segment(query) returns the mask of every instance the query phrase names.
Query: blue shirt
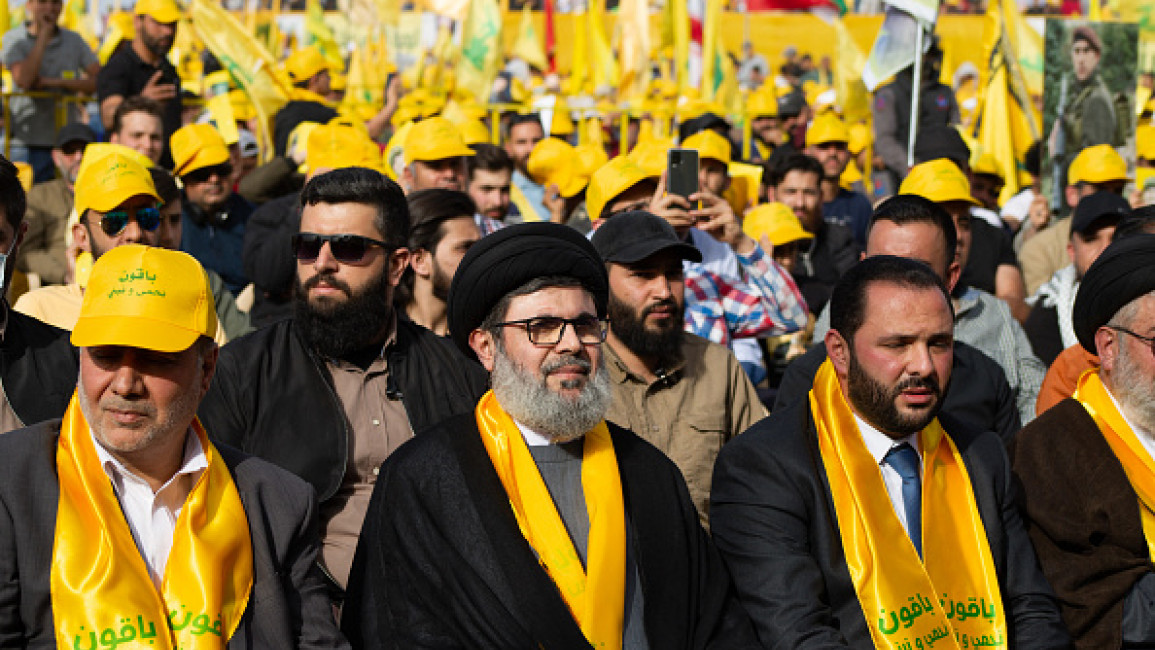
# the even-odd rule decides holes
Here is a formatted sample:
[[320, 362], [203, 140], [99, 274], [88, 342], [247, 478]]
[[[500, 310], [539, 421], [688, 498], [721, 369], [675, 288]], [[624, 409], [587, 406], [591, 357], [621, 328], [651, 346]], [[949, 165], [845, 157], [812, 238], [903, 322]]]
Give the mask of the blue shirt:
[[845, 226], [851, 229], [859, 246], [865, 248], [867, 230], [873, 210], [869, 199], [863, 194], [840, 188], [837, 196], [831, 201], [823, 204], [823, 217], [826, 222]]

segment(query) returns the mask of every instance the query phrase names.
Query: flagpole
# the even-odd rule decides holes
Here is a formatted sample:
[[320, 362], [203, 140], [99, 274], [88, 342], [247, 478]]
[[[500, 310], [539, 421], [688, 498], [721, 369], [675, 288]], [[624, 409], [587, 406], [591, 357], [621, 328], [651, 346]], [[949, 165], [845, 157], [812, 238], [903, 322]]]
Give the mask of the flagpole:
[[918, 129], [920, 97], [921, 93], [924, 38], [925, 31], [920, 20], [918, 24], [918, 30], [916, 40], [916, 53], [914, 63], [911, 106], [911, 115], [908, 143], [907, 168], [912, 168], [915, 163], [914, 158], [915, 146]]

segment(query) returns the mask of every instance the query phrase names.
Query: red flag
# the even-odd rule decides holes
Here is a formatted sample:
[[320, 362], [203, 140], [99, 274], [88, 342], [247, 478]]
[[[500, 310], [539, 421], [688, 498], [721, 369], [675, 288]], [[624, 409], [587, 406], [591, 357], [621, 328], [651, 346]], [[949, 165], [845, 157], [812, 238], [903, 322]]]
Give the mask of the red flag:
[[789, 10], [808, 10], [814, 8], [833, 8], [844, 14], [847, 8], [844, 2], [837, 0], [747, 0], [747, 11]]
[[553, 0], [544, 0], [543, 4], [545, 28], [544, 45], [548, 62], [548, 72], [556, 72], [555, 51], [555, 36], [553, 6]]

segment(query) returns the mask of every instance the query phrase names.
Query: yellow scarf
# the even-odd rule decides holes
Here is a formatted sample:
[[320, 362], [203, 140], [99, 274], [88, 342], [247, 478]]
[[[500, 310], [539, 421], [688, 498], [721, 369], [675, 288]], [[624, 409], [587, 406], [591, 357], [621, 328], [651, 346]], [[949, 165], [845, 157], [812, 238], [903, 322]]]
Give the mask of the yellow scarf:
[[590, 525], [587, 551], [588, 571], [583, 568], [569, 535], [518, 427], [489, 390], [476, 406], [476, 416], [483, 443], [504, 487], [522, 534], [538, 554], [540, 562], [558, 588], [587, 640], [597, 649], [618, 650], [622, 647], [625, 599], [625, 516], [621, 483], [612, 441], [604, 420], [584, 436], [581, 476]]
[[315, 92], [302, 88], [293, 87], [290, 93], [290, 99], [294, 101], [310, 101], [322, 104], [334, 109], [337, 105], [330, 101], [325, 97]]
[[75, 393], [62, 422], [56, 460], [60, 489], [50, 582], [58, 647], [94, 649], [98, 647], [203, 650], [224, 648], [241, 620], [252, 587], [253, 559], [246, 514], [229, 472], [197, 419], [192, 426], [204, 449], [208, 465], [191, 490], [178, 517], [160, 594], [156, 589], [126, 521], [108, 477], [102, 467]]
[[1155, 463], [1115, 405], [1103, 384], [1097, 368], [1083, 373], [1078, 382], [1074, 396], [1092, 417], [1113, 452], [1120, 462], [1131, 485], [1138, 496], [1142, 526], [1151, 557], [1155, 558], [1155, 482]]
[[517, 207], [524, 223], [541, 221], [541, 217], [529, 199], [517, 185], [511, 183], [510, 190], [510, 194], [511, 202]]
[[919, 435], [923, 467], [922, 512], [923, 558], [921, 562], [889, 499], [879, 467], [861, 437], [852, 412], [841, 391], [833, 367], [828, 359], [819, 370], [809, 397], [824, 467], [827, 473], [848, 567], [876, 648], [911, 649], [935, 646], [935, 650], [965, 648], [976, 645], [1003, 646], [1007, 639], [1005, 619], [998, 580], [968, 474], [956, 447], [935, 419]]

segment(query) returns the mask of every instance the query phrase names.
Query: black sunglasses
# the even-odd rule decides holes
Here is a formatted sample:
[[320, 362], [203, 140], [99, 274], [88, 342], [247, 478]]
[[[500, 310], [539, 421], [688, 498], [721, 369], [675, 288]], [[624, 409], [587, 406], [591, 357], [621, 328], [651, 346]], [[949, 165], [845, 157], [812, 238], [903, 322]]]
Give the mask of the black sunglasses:
[[393, 248], [386, 242], [358, 235], [347, 234], [324, 235], [313, 233], [297, 233], [292, 236], [292, 246], [297, 260], [303, 262], [311, 262], [317, 259], [324, 244], [329, 243], [331, 253], [338, 262], [350, 264], [360, 262], [366, 254], [370, 246], [378, 246], [386, 250]]
[[233, 167], [229, 162], [217, 165], [197, 169], [186, 174], [184, 177], [185, 182], [196, 184], [206, 182], [214, 175], [216, 175], [223, 179], [228, 178], [233, 172]]
[[116, 237], [126, 229], [130, 218], [134, 219], [142, 230], [149, 232], [156, 231], [160, 223], [160, 210], [156, 207], [141, 207], [132, 211], [122, 210], [117, 210], [106, 212], [99, 222], [102, 232], [111, 237]]

